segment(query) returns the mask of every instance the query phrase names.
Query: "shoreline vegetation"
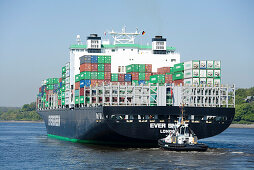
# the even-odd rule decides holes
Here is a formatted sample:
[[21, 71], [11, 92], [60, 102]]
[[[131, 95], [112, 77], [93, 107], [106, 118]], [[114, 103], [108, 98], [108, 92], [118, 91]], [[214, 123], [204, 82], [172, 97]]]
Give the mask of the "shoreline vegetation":
[[[235, 115], [234, 120], [231, 125], [232, 128], [244, 127], [248, 128], [249, 127], [254, 128], [254, 104], [253, 97], [252, 98], [252, 100], [246, 100], [248, 96], [251, 96], [249, 97], [254, 96], [254, 87], [250, 88], [244, 89], [241, 88], [236, 90], [235, 101], [236, 105], [235, 106]], [[0, 107], [0, 122], [12, 121], [13, 122], [41, 122], [43, 121], [41, 117], [36, 113], [36, 104], [37, 103], [33, 102], [32, 103], [23, 105], [21, 108], [17, 107]]]

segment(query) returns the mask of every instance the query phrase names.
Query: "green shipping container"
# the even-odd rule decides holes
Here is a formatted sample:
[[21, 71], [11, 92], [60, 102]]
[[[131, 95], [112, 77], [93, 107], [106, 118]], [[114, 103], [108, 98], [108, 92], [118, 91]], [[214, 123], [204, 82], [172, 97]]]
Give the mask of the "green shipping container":
[[62, 79], [62, 85], [65, 85], [66, 84], [66, 80], [64, 79]]
[[80, 104], [80, 102], [78, 101], [80, 101], [79, 97], [75, 97], [75, 104]]
[[53, 80], [53, 84], [58, 84], [59, 83], [59, 79], [58, 78], [54, 78]]
[[126, 73], [135, 72], [139, 72], [139, 64], [130, 64], [132, 65], [127, 65], [126, 68]]
[[66, 73], [63, 73], [62, 76], [62, 78], [66, 78]]
[[61, 95], [62, 99], [66, 98], [65, 97], [65, 93], [64, 91]]
[[80, 96], [80, 104], [84, 104], [84, 96]]
[[174, 80], [172, 81], [177, 80], [184, 79], [184, 75], [183, 72], [175, 72], [173, 75], [172, 79]]
[[178, 63], [180, 64], [175, 64], [174, 67], [174, 73], [177, 72], [182, 72], [184, 69], [184, 63]]
[[145, 80], [145, 73], [141, 72], [143, 73], [139, 73], [139, 80]]
[[65, 99], [62, 99], [61, 102], [62, 105], [65, 105]]
[[104, 56], [105, 58], [105, 63], [109, 63], [107, 64], [111, 63], [111, 56]]
[[98, 63], [105, 63], [105, 57], [103, 56], [98, 56]]
[[89, 104], [90, 102], [90, 97], [85, 97], [85, 102]]
[[104, 72], [98, 72], [98, 79], [100, 80], [104, 80]]
[[47, 85], [47, 90], [53, 90], [54, 88], [54, 86], [52, 85]]
[[53, 78], [49, 78], [46, 80], [46, 84], [49, 85], [53, 84]]
[[139, 64], [139, 72], [144, 73], [145, 73], [145, 64]]
[[173, 74], [174, 72], [174, 67], [170, 67], [170, 74]]
[[138, 80], [132, 80], [132, 85], [134, 85], [134, 84], [138, 86], [139, 85]]
[[96, 72], [91, 72], [91, 79], [98, 79], [98, 73]]
[[104, 64], [98, 64], [98, 72], [101, 71], [105, 72], [104, 71]]
[[118, 81], [118, 74], [116, 73], [112, 73], [111, 76], [111, 81], [115, 81], [113, 82]]
[[64, 67], [66, 66], [62, 67], [62, 73], [66, 73], [66, 67]]
[[65, 92], [65, 85], [63, 85], [61, 90], [63, 91], [61, 92]]
[[89, 79], [91, 79], [91, 72], [85, 71], [87, 72], [84, 72], [80, 73], [80, 80]]
[[61, 95], [62, 94], [58, 95], [58, 100], [61, 100]]
[[79, 82], [80, 80], [80, 74], [76, 74], [78, 75], [75, 75], [75, 82]]
[[163, 83], [164, 85], [165, 81], [165, 75], [159, 74], [161, 75], [154, 75], [150, 76], [150, 83], [158, 83], [162, 84]]

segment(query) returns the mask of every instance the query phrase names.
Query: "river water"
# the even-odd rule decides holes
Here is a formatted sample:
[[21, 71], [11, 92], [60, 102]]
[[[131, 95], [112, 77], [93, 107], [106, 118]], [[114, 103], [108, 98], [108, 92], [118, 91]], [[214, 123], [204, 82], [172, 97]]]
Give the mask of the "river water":
[[229, 128], [219, 135], [210, 138], [199, 140], [210, 147], [207, 152], [180, 152], [164, 151], [158, 148], [116, 148], [91, 145], [87, 145], [51, 139], [47, 137], [45, 127], [43, 123], [10, 123], [0, 122], [0, 169], [254, 169], [254, 129], [233, 128]]

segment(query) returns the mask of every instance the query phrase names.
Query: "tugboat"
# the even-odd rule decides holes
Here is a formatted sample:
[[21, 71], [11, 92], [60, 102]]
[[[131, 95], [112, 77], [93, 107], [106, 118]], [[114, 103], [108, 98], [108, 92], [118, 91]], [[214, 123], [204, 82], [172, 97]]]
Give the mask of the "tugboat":
[[183, 120], [183, 106], [182, 108], [182, 115], [179, 119], [179, 120], [173, 127], [173, 131], [170, 131], [173, 133], [169, 133], [169, 134], [166, 138], [160, 139], [158, 141], [158, 145], [162, 148], [166, 150], [175, 151], [206, 151], [208, 148], [208, 146], [202, 143], [197, 143], [197, 137], [194, 133], [190, 128], [187, 123]]

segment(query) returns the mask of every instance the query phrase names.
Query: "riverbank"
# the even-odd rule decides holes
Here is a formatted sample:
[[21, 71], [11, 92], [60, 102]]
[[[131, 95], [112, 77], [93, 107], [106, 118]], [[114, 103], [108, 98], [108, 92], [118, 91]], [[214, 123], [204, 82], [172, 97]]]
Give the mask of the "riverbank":
[[229, 128], [254, 128], [254, 124], [231, 124]]

